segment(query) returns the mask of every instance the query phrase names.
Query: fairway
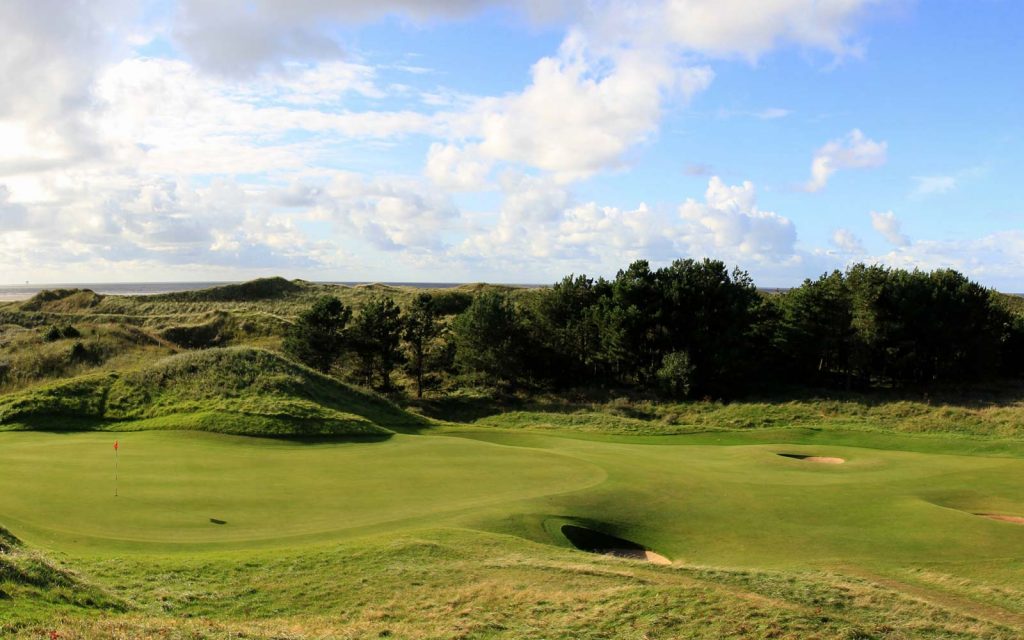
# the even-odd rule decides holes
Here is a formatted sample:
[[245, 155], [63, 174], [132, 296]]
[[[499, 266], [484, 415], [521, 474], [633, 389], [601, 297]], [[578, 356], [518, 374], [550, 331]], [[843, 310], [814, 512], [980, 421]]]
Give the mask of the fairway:
[[[379, 442], [308, 443], [182, 432], [120, 433], [119, 497], [113, 497], [113, 434], [0, 433], [0, 513], [13, 531], [31, 541], [61, 549], [164, 551], [287, 545], [444, 524], [508, 533], [550, 544], [566, 544], [543, 523], [552, 517], [586, 522], [689, 564], [758, 568], [845, 567], [902, 569], [940, 565], [959, 575], [1011, 582], [1020, 578], [1024, 526], [974, 514], [1024, 515], [1024, 459], [900, 451], [827, 444], [743, 444], [740, 437], [727, 446], [692, 444], [687, 436], [659, 438], [658, 445], [606, 439], [583, 439], [495, 430], [436, 435], [398, 436]], [[840, 457], [844, 464], [818, 464], [792, 455]]]

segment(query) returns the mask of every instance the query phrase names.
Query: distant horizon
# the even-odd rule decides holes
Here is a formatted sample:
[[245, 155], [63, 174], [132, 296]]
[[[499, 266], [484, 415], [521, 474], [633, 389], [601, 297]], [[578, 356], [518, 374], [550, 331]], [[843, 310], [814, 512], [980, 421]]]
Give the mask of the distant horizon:
[[[71, 282], [34, 283], [22, 284], [0, 284], [0, 303], [24, 300], [41, 291], [59, 288], [75, 288], [92, 290], [102, 295], [153, 295], [210, 288], [219, 286], [239, 284], [262, 278], [280, 277], [290, 281], [301, 280], [317, 284], [351, 286], [378, 284], [390, 286], [405, 286], [417, 288], [451, 288], [471, 284], [479, 284], [527, 288], [540, 287], [551, 287], [555, 282], [504, 282], [480, 280], [470, 280], [457, 282], [403, 281], [368, 280], [310, 280], [303, 278], [288, 278], [284, 276], [263, 276], [246, 280], [180, 281]], [[786, 291], [800, 286], [799, 284], [788, 286], [759, 286], [755, 280], [754, 285], [760, 291], [772, 292], [777, 291]], [[1001, 294], [1013, 296], [1024, 296], [1024, 292], [1015, 292], [996, 289]]]

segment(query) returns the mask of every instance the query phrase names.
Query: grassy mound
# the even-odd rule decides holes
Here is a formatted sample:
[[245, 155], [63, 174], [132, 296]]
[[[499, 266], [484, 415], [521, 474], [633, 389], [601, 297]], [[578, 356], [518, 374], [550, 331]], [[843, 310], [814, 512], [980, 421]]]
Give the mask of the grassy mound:
[[131, 372], [85, 375], [68, 381], [0, 398], [0, 428], [50, 430], [99, 429], [181, 429], [252, 435], [384, 435], [394, 429], [423, 427], [427, 421], [401, 410], [375, 396], [354, 389], [268, 351], [249, 348], [221, 348], [172, 356]]
[[257, 279], [237, 284], [226, 285], [197, 290], [178, 292], [148, 296], [150, 300], [184, 301], [191, 302], [240, 302], [281, 298], [300, 293], [308, 288], [299, 282], [291, 281], [281, 277], [270, 277]]
[[85, 582], [75, 573], [57, 565], [38, 553], [28, 549], [4, 527], [0, 526], [0, 600], [30, 601], [32, 607], [40, 603], [67, 604], [79, 607], [122, 609], [121, 605], [103, 591]]

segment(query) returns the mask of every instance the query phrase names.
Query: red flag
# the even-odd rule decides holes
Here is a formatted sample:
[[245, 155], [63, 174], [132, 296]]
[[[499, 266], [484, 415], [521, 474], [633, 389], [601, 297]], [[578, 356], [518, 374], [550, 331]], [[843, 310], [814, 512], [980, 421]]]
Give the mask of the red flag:
[[119, 447], [118, 441], [116, 439], [115, 442], [113, 446], [114, 450], [117, 451]]

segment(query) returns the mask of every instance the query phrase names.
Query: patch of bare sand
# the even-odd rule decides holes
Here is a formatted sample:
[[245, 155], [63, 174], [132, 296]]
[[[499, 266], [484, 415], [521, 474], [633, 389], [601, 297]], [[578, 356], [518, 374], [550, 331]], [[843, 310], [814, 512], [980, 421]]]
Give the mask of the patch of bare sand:
[[977, 513], [977, 515], [991, 519], [1001, 521], [1022, 525], [1024, 525], [1024, 517], [997, 514], [981, 513]]
[[845, 463], [845, 459], [837, 457], [819, 456], [815, 456], [802, 454], [786, 453], [778, 453], [779, 456], [803, 461], [827, 464], [841, 464]]
[[606, 549], [599, 552], [617, 557], [637, 560], [641, 560], [658, 565], [671, 565], [672, 561], [660, 554], [649, 550], [637, 549]]
[[845, 459], [836, 457], [810, 456], [803, 459], [804, 460], [810, 462], [822, 463], [827, 464], [841, 464], [845, 463]]

